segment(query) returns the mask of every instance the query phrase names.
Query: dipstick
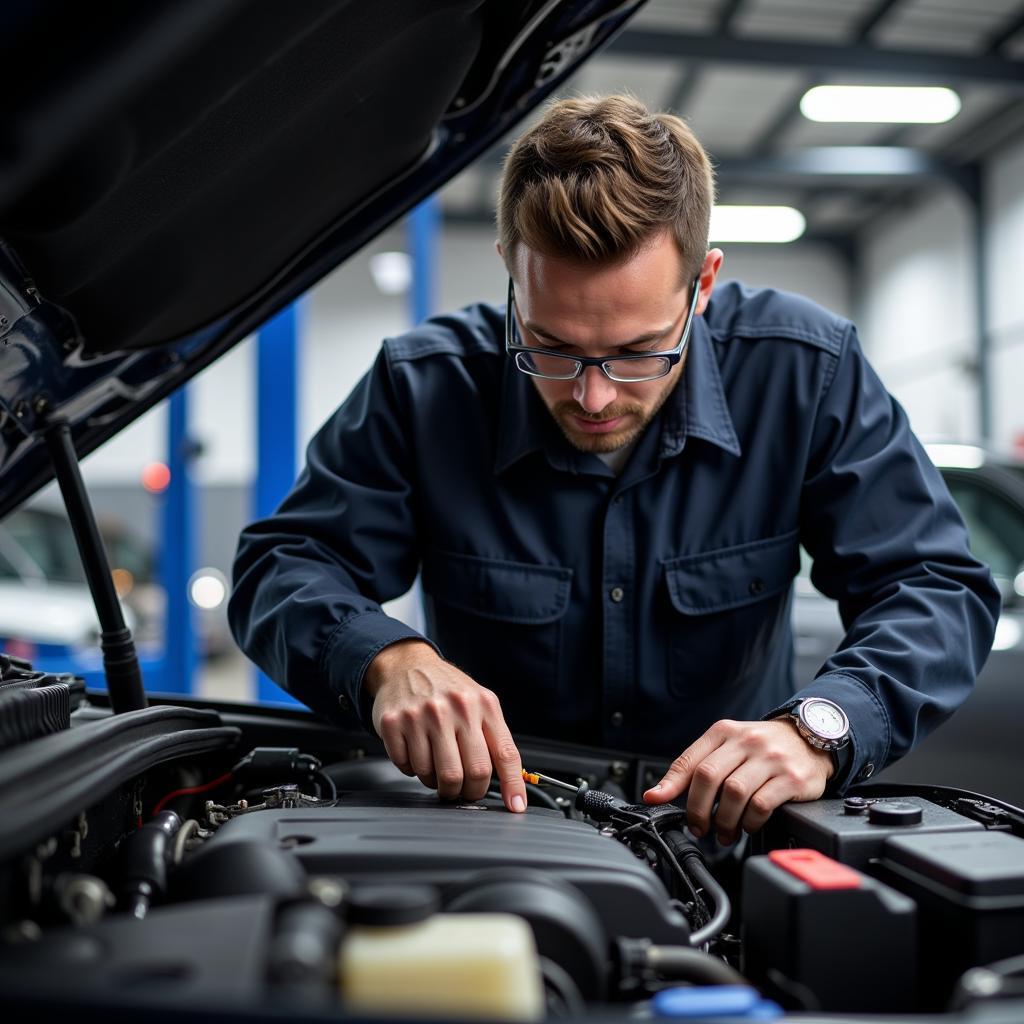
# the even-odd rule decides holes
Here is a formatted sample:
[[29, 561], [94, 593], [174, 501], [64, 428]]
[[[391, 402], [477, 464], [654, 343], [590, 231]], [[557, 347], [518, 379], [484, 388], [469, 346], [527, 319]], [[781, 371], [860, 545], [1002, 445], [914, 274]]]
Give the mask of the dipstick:
[[542, 783], [570, 791], [574, 793], [579, 793], [579, 787], [570, 784], [554, 778], [535, 772], [530, 772], [523, 768], [522, 773], [524, 780], [532, 784], [538, 785]]

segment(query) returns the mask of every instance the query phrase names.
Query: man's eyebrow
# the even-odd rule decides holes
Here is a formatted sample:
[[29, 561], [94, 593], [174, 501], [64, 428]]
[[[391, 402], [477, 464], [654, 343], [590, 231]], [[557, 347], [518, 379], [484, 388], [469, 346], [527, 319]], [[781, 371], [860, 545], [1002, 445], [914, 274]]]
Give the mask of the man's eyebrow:
[[[675, 325], [671, 324], [662, 329], [647, 332], [629, 341], [622, 342], [612, 347], [623, 348], [642, 344], [660, 339], [669, 333]], [[575, 343], [564, 341], [557, 336], [531, 321], [526, 321], [524, 326], [533, 334], [555, 343], [572, 347]]]

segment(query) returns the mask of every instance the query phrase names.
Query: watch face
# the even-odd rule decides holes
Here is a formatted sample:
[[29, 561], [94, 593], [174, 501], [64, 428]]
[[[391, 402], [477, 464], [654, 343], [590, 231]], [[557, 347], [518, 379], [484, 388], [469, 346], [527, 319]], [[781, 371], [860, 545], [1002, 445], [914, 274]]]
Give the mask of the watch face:
[[810, 699], [803, 704], [800, 710], [800, 714], [808, 728], [814, 733], [824, 739], [837, 740], [845, 736], [848, 730], [848, 722], [844, 712], [836, 705], [829, 701], [821, 699]]

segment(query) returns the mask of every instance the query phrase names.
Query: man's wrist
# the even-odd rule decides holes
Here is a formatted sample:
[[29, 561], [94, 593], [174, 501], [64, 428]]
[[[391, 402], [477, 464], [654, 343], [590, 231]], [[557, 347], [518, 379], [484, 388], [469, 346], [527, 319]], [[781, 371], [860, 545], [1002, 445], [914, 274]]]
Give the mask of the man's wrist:
[[425, 641], [413, 638], [405, 638], [395, 642], [382, 649], [370, 662], [365, 671], [362, 683], [363, 690], [372, 700], [386, 680], [396, 673], [425, 659], [439, 659], [435, 649]]

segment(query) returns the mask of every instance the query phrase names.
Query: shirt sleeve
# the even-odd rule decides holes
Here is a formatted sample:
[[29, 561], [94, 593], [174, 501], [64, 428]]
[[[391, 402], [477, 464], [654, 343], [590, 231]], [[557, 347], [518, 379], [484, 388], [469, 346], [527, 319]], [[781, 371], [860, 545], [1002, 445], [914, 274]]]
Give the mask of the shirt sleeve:
[[841, 770], [830, 784], [830, 792], [841, 792], [906, 754], [965, 701], [991, 648], [1001, 599], [987, 568], [970, 554], [967, 530], [941, 476], [910, 429], [905, 412], [886, 390], [865, 358], [851, 324], [818, 406], [801, 499], [801, 540], [814, 561], [810, 578], [819, 591], [837, 602], [846, 633], [838, 649], [826, 661], [816, 678], [795, 696], [822, 696], [842, 705], [851, 722], [851, 746]]
[[370, 727], [370, 703], [362, 693], [362, 678], [372, 658], [387, 645], [406, 639], [430, 640], [382, 610], [381, 603], [403, 595], [413, 583], [419, 566], [413, 496], [415, 483], [406, 430], [386, 354], [383, 350], [373, 368], [309, 443], [305, 467], [291, 492], [272, 516], [247, 526], [241, 534], [233, 570], [234, 584], [228, 612], [231, 629], [240, 647], [268, 676], [314, 710], [347, 727]]

